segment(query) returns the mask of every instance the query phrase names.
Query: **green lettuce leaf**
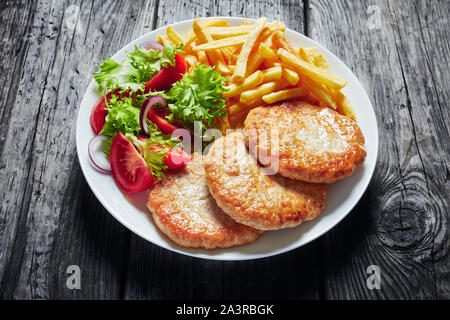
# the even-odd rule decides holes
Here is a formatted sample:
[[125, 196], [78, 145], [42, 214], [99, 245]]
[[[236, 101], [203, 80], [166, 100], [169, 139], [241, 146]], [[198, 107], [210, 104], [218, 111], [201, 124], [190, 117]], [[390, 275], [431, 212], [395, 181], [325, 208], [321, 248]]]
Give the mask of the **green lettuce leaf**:
[[160, 69], [169, 65], [175, 66], [175, 54], [182, 51], [182, 46], [174, 47], [169, 45], [164, 47], [162, 51], [141, 49], [135, 46], [133, 52], [127, 52], [127, 57], [123, 62], [119, 63], [110, 58], [105, 58], [102, 64], [99, 65], [100, 70], [94, 73], [94, 78], [99, 86], [99, 90], [103, 92], [110, 91], [119, 88], [124, 90], [129, 89], [135, 90], [139, 89], [159, 71]]
[[168, 118], [169, 122], [175, 120], [182, 123], [188, 128], [192, 128], [195, 121], [200, 121], [202, 131], [212, 127], [216, 127], [215, 118], [226, 115], [226, 110], [225, 105], [227, 100], [222, 97], [222, 93], [226, 90], [224, 87], [227, 79], [215, 71], [213, 67], [203, 65], [199, 65], [191, 74], [185, 74], [181, 80], [174, 84], [172, 88], [166, 93], [157, 93], [164, 97], [169, 101], [168, 108], [172, 113]]

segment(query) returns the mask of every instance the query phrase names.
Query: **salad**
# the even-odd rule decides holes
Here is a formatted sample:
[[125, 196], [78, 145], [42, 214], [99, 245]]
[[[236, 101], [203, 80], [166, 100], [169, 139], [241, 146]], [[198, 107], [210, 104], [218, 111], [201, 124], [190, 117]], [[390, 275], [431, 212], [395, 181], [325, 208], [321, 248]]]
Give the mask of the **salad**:
[[191, 159], [191, 155], [183, 150], [183, 135], [178, 134], [181, 130], [189, 135], [203, 135], [207, 129], [217, 127], [217, 118], [226, 115], [227, 111], [225, 105], [227, 101], [222, 97], [227, 79], [210, 66], [199, 64], [188, 72], [183, 52], [183, 46], [162, 45], [157, 42], [147, 42], [127, 53], [127, 58], [120, 62], [106, 57], [99, 66], [99, 71], [93, 73], [101, 97], [92, 109], [90, 120], [91, 127], [96, 136], [89, 142], [89, 156], [95, 167], [103, 172], [111, 173], [118, 187], [125, 193], [139, 192], [151, 188], [156, 180], [164, 178], [167, 172], [181, 170]]

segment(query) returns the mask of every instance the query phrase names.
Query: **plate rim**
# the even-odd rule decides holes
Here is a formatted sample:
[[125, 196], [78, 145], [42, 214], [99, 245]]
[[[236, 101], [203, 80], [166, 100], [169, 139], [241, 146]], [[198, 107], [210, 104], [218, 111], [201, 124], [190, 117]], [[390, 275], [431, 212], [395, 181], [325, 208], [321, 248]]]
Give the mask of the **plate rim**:
[[[364, 93], [365, 97], [370, 104], [370, 110], [373, 116], [375, 129], [374, 144], [374, 162], [370, 163], [369, 172], [369, 177], [363, 184], [354, 197], [355, 201], [344, 214], [337, 219], [326, 228], [317, 232], [317, 234], [307, 239], [301, 244], [283, 248], [268, 253], [252, 254], [252, 256], [246, 256], [234, 257], [210, 255], [200, 255], [169, 246], [164, 243], [156, 243], [151, 240], [144, 234], [135, 228], [119, 215], [116, 215], [109, 206], [108, 202], [103, 200], [96, 188], [93, 187], [93, 183], [85, 172], [86, 168], [82, 166], [83, 161], [81, 156], [78, 136], [79, 135], [81, 116], [81, 109], [88, 90], [93, 84], [95, 80], [91, 79], [85, 90], [83, 97], [79, 105], [76, 120], [76, 142], [77, 156], [82, 173], [90, 189], [94, 194], [96, 198], [108, 213], [126, 228], [146, 241], [152, 244], [173, 252], [199, 259], [213, 260], [218, 261], [241, 261], [261, 259], [277, 256], [300, 248], [318, 239], [328, 232], [345, 219], [360, 201], [372, 180], [377, 163], [379, 147], [379, 129], [375, 111], [371, 100], [366, 90], [358, 78], [353, 72], [345, 63], [326, 47], [315, 40], [290, 28], [286, 27], [286, 30], [295, 34], [296, 37], [305, 38], [315, 44], [322, 50], [324, 50], [335, 59], [341, 63], [345, 71], [351, 73], [357, 81], [356, 85], [360, 87], [359, 91]], [[130, 41], [110, 56], [112, 57], [122, 51], [133, 42], [137, 42], [145, 38], [151, 33], [157, 32], [170, 26], [174, 27], [181, 24], [191, 23], [196, 19], [187, 19], [180, 21], [171, 23], [150, 31]], [[256, 18], [252, 18], [233, 16], [212, 16], [210, 17], [198, 17], [202, 20], [207, 19], [247, 20], [256, 22]], [[165, 236], [168, 241], [172, 241]]]

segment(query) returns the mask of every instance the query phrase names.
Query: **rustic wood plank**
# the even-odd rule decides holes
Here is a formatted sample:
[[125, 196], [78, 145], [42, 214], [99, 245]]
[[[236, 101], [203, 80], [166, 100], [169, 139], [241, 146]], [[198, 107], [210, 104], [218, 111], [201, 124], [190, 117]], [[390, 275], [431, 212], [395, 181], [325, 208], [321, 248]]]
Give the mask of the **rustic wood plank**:
[[[422, 299], [449, 297], [449, 243], [448, 210], [450, 203], [448, 121], [449, 76], [445, 66], [449, 65], [449, 2], [431, 1], [402, 2], [398, 1], [329, 1], [311, 0], [311, 36], [333, 51], [352, 69], [362, 82], [374, 104], [380, 130], [380, 151], [375, 175], [365, 197], [353, 214], [331, 232], [323, 238], [324, 289], [326, 298], [337, 299], [373, 298]], [[381, 267], [381, 290], [368, 290], [366, 286], [366, 268], [373, 263]]]
[[[12, 52], [13, 61], [2, 61], [2, 65], [11, 76], [1, 79], [9, 85], [2, 87], [3, 93], [1, 102], [2, 128], [2, 151], [0, 157], [0, 191], [4, 198], [0, 206], [0, 284], [0, 298], [119, 298], [122, 291], [123, 258], [127, 248], [129, 233], [102, 208], [86, 184], [77, 161], [75, 145], [75, 131], [77, 110], [96, 64], [104, 57], [111, 54], [153, 25], [154, 2], [142, 1], [49, 1], [41, 0], [31, 4], [15, 2], [2, 3], [2, 14], [1, 34], [7, 46], [1, 48], [4, 53]], [[81, 269], [81, 290], [68, 290], [65, 285], [67, 277], [66, 270], [69, 265], [78, 265]]]
[[[319, 280], [319, 259], [317, 242], [288, 254], [260, 260], [240, 262], [225, 262], [201, 260], [173, 253], [150, 244], [132, 234], [130, 244], [130, 255], [124, 297], [130, 299], [165, 299], [169, 298], [182, 299], [217, 299], [226, 298], [230, 299], [249, 298], [318, 298], [320, 285]], [[157, 16], [156, 27], [199, 16], [241, 16], [257, 18], [264, 15], [271, 19], [278, 19], [285, 22], [288, 27], [303, 33], [303, 7], [301, 1], [201, 1], [197, 2], [185, 1], [165, 1], [160, 3]]]

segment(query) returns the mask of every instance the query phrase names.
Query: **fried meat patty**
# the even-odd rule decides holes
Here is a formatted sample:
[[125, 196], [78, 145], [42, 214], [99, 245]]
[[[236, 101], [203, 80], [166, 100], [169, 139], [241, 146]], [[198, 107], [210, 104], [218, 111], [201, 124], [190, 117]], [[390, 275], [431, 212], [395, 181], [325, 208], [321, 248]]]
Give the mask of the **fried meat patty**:
[[338, 180], [351, 176], [355, 170], [364, 162], [366, 155], [364, 147], [364, 136], [355, 121], [328, 108], [323, 108], [311, 105], [305, 102], [295, 101], [289, 101], [279, 105], [255, 108], [251, 110], [245, 122], [246, 142], [250, 150], [264, 166], [276, 166], [280, 175], [293, 179], [314, 183], [332, 183]]
[[235, 132], [217, 140], [210, 149], [205, 161], [206, 180], [211, 193], [216, 200], [219, 207], [237, 222], [262, 230], [271, 230], [294, 227], [306, 220], [312, 220], [322, 212], [326, 204], [327, 186], [320, 184], [312, 184], [288, 179], [279, 175], [267, 175], [252, 156], [248, 153], [245, 144], [243, 132]]
[[187, 164], [184, 171], [173, 174], [169, 174], [150, 192], [147, 206], [160, 230], [180, 246], [212, 249], [213, 248], [223, 248], [254, 242], [262, 232], [235, 222], [219, 208], [210, 193], [206, 184], [203, 160], [201, 155], [196, 155], [193, 161]]

